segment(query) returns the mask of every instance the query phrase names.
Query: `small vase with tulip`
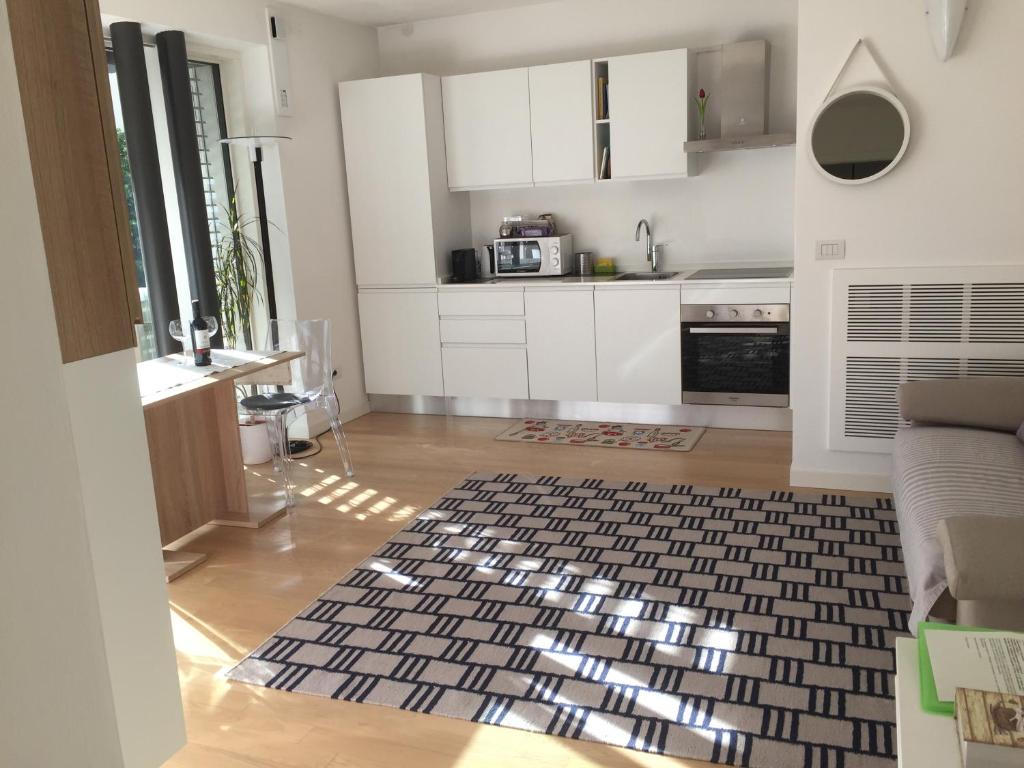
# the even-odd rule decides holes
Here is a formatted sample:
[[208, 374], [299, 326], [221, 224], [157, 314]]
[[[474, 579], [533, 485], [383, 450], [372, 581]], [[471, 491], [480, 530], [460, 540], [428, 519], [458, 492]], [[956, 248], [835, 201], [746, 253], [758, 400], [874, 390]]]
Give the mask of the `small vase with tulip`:
[[710, 96], [702, 87], [694, 98], [698, 111], [698, 121], [697, 140], [703, 140], [707, 138], [705, 120], [707, 107]]

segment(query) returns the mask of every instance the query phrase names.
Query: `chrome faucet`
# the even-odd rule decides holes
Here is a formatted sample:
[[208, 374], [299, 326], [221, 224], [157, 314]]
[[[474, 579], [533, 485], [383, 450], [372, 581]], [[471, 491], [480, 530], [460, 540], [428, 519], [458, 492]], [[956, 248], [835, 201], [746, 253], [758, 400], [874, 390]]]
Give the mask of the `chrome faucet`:
[[646, 231], [646, 241], [645, 248], [646, 258], [651, 264], [651, 272], [658, 272], [658, 248], [653, 242], [650, 225], [646, 219], [642, 218], [638, 222], [635, 233], [635, 239], [638, 243], [640, 240], [641, 227]]

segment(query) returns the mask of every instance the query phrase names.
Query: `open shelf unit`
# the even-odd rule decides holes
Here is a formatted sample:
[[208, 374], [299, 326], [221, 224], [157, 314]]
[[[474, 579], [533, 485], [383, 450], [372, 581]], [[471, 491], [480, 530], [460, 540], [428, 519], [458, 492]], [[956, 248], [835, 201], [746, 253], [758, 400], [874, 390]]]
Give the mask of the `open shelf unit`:
[[594, 60], [593, 65], [593, 77], [592, 81], [594, 92], [593, 104], [594, 124], [594, 147], [595, 153], [594, 164], [595, 180], [600, 181], [606, 181], [611, 179], [611, 152], [610, 107], [608, 99], [608, 73], [609, 69], [607, 60]]
[[[683, 144], [683, 151], [688, 154], [704, 154], [724, 151], [787, 146], [795, 143], [795, 134], [791, 132], [757, 133], [746, 135], [723, 136], [723, 90], [735, 86], [728, 79], [724, 71], [725, 45], [717, 45], [689, 49], [689, 97], [688, 101], [689, 117], [688, 135]], [[706, 123], [706, 138], [698, 139], [699, 114], [694, 99], [701, 87], [711, 94]], [[765, 76], [763, 98], [768, 101], [768, 53], [765, 57]], [[764, 114], [764, 128], [768, 125], [767, 109]]]

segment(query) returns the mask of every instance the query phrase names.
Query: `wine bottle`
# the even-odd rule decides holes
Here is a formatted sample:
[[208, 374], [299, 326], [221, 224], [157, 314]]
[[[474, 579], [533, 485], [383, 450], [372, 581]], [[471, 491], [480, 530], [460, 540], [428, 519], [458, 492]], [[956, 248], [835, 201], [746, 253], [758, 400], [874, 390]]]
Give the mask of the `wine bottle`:
[[207, 323], [201, 315], [199, 300], [192, 300], [193, 319], [190, 324], [190, 331], [195, 364], [197, 367], [210, 366], [212, 362], [210, 336]]

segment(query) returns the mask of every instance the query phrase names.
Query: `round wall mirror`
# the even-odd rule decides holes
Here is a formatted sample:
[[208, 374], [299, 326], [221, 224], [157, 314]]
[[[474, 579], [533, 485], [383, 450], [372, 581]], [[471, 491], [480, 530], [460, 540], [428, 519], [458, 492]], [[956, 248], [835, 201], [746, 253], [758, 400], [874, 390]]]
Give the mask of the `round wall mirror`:
[[910, 133], [907, 112], [898, 99], [888, 91], [872, 87], [862, 87], [834, 95], [820, 107], [812, 122], [810, 148], [813, 163], [827, 178], [842, 184], [862, 184], [876, 179], [888, 173], [900, 161], [908, 146]]

